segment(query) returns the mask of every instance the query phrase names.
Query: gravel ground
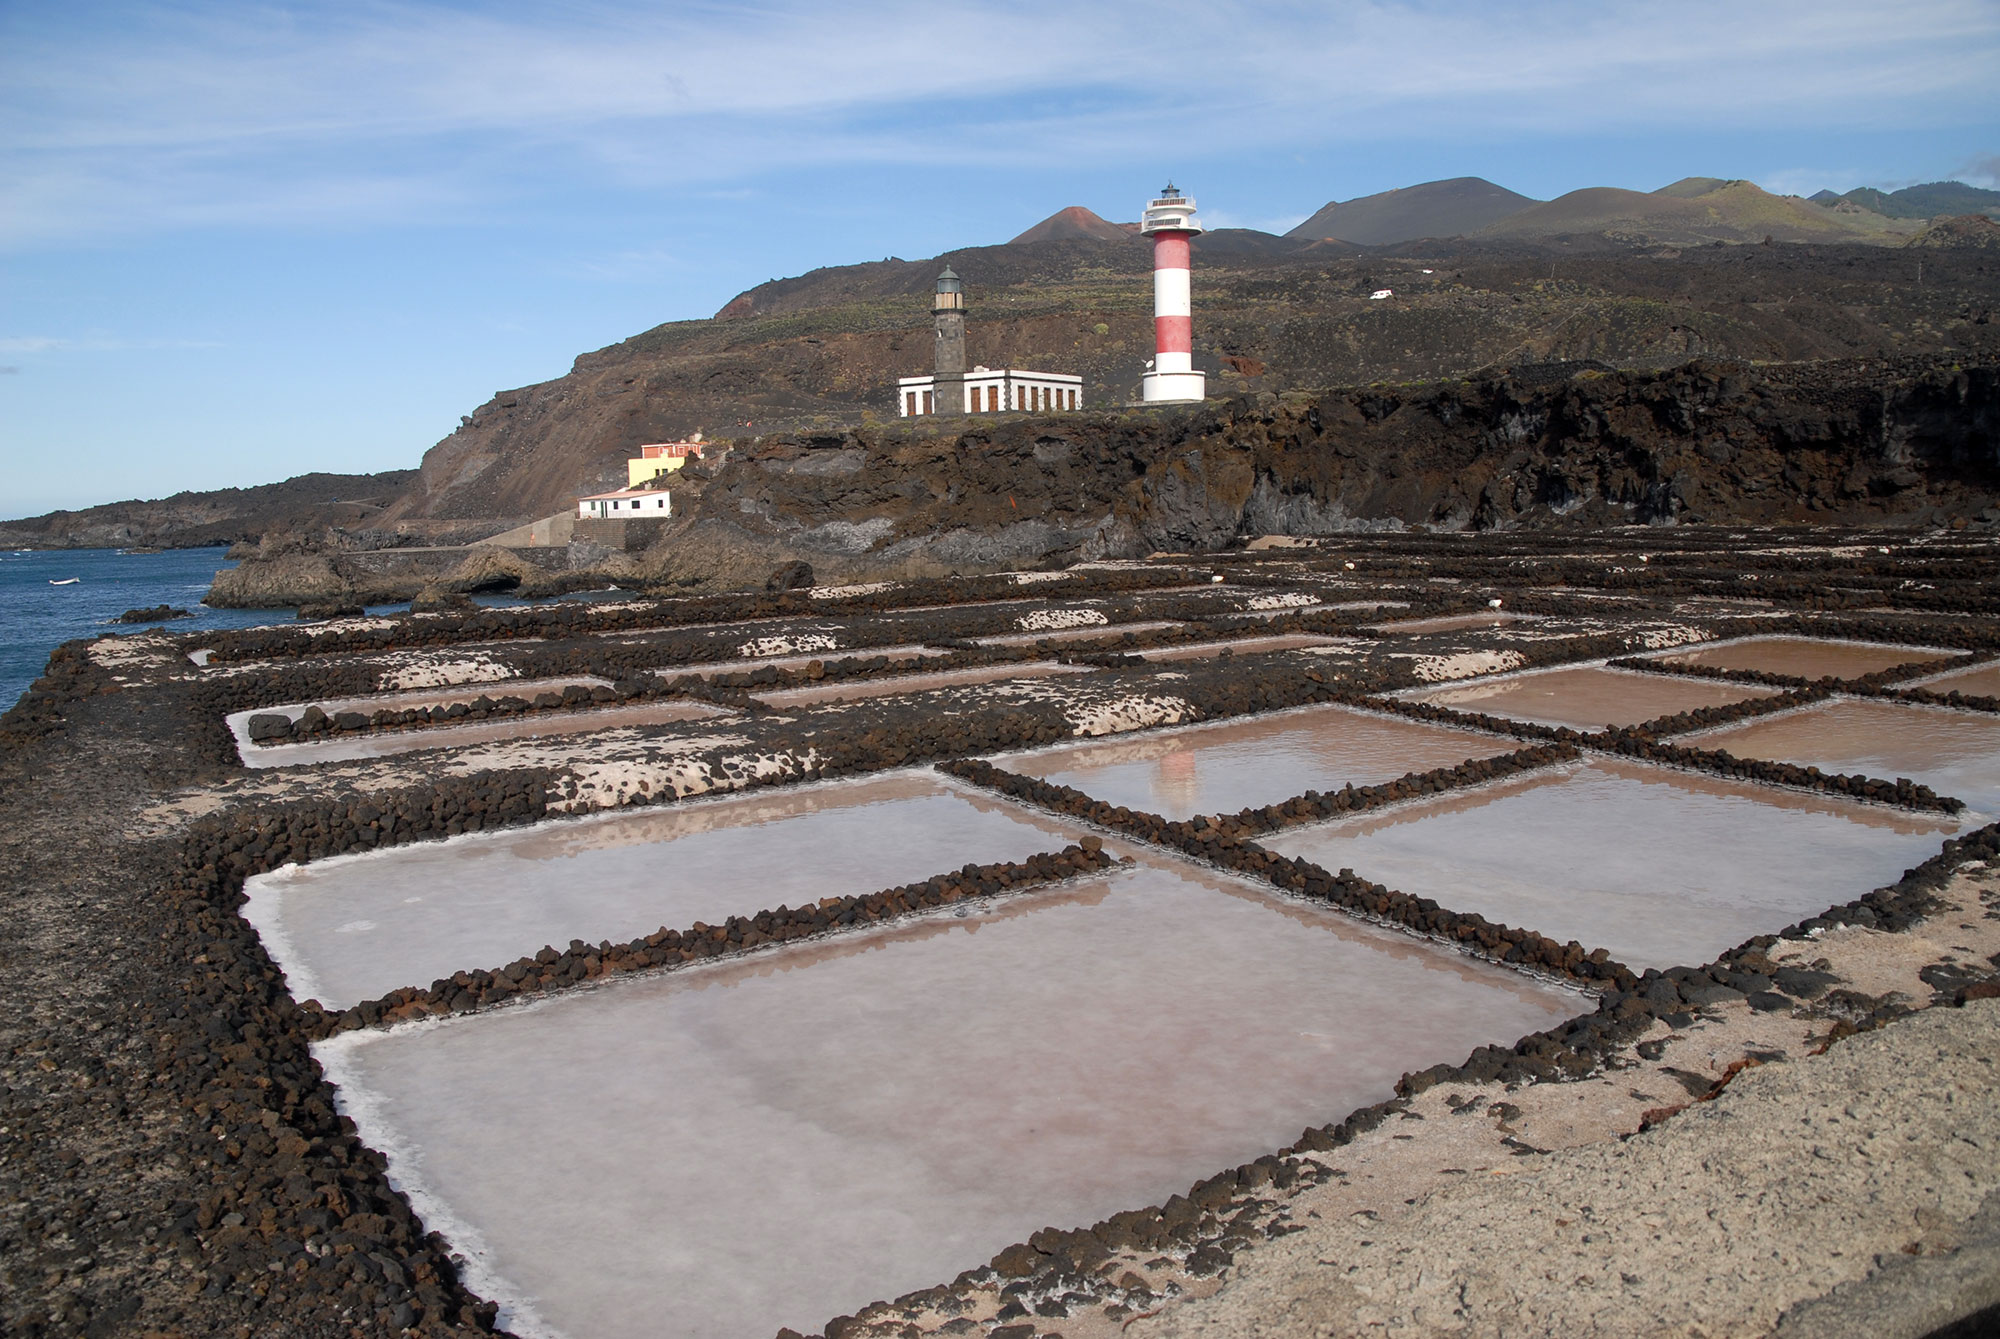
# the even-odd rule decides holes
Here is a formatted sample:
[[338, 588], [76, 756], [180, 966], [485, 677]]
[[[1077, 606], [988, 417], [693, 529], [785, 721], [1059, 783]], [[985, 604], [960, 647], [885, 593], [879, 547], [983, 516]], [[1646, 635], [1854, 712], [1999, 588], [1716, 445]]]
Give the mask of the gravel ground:
[[[1796, 1308], [1783, 1333], [1834, 1335], [1872, 1300], [1864, 1284], [1889, 1260], [1938, 1256], [1942, 1266], [1920, 1276], [1930, 1306], [1912, 1307], [1894, 1279], [1872, 1290], [1875, 1301], [1898, 1297], [1867, 1330], [1876, 1339], [1915, 1334], [1987, 1302], [1995, 1254], [1982, 1205], [2000, 1190], [2000, 1001], [1931, 1010], [1832, 1046], [1825, 1055], [1748, 1070], [1717, 1097], [1654, 1129], [1620, 1141], [1553, 1152], [1517, 1174], [1476, 1179], [1441, 1188], [1390, 1219], [1361, 1214], [1317, 1221], [1242, 1258], [1240, 1272], [1218, 1292], [1133, 1324], [1129, 1332], [1169, 1339], [1280, 1335], [1764, 1335]], [[1848, 1294], [1807, 1305], [1845, 1283]]]

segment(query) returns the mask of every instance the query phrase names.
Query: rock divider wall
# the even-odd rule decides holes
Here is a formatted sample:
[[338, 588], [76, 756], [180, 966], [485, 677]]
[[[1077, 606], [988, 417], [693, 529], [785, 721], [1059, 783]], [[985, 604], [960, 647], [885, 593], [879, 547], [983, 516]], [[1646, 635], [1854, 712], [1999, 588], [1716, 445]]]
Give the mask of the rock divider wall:
[[[283, 1282], [291, 1325], [311, 1321], [329, 1334], [359, 1323], [386, 1331], [441, 1326], [490, 1331], [497, 1308], [464, 1289], [443, 1238], [426, 1232], [405, 1198], [388, 1182], [386, 1160], [360, 1140], [310, 1051], [306, 1014], [293, 1002], [256, 933], [239, 915], [244, 879], [282, 864], [390, 842], [445, 835], [540, 816], [546, 775], [473, 776], [364, 800], [317, 802], [197, 820], [182, 843], [178, 872], [162, 892], [158, 950], [188, 965], [178, 995], [140, 1003], [142, 1032], [153, 1048], [155, 1084], [173, 1094], [201, 1130], [188, 1153], [208, 1192], [170, 1205], [166, 1228], [191, 1243], [187, 1265], [197, 1285], [255, 1290]], [[283, 1262], [282, 1282], [266, 1272], [272, 1260]]]
[[1611, 728], [1599, 733], [1605, 738], [1633, 735], [1653, 738], [1709, 728], [1763, 716], [1777, 714], [1826, 699], [1834, 695], [1834, 690], [1826, 686], [1810, 685], [1762, 697], [1752, 697], [1733, 703], [1693, 708], [1679, 712], [1669, 713], [1632, 726]]
[[[625, 706], [642, 701], [689, 697], [747, 710], [764, 709], [749, 694], [842, 682], [1055, 660], [1094, 667], [1143, 666], [1146, 662], [1131, 651], [1313, 631], [1288, 618], [1227, 627], [1181, 626], [1122, 633], [1112, 624], [1099, 639], [986, 647], [961, 638], [933, 637], [923, 643], [936, 651], [921, 657], [831, 653], [800, 668], [772, 665], [702, 675], [671, 675], [671, 663], [646, 669], [651, 658], [630, 648], [585, 647], [587, 654], [542, 655], [523, 665], [519, 679], [560, 677], [545, 670], [550, 659], [583, 666], [569, 671], [614, 679], [612, 685], [546, 690], [530, 698], [504, 692], [509, 679], [463, 686], [476, 695], [453, 705], [364, 711], [357, 707], [331, 713], [317, 706], [297, 718], [277, 712], [252, 718], [247, 724], [252, 744], [277, 745], [341, 734], [422, 729], [530, 714]], [[253, 692], [257, 699], [285, 701], [282, 690], [260, 683]], [[366, 697], [374, 686], [340, 695]], [[354, 672], [339, 677], [351, 685]]]
[[441, 1323], [490, 1331], [497, 1308], [464, 1289], [443, 1238], [427, 1232], [405, 1198], [388, 1183], [386, 1160], [359, 1139], [352, 1121], [337, 1112], [333, 1090], [309, 1051], [300, 1015], [252, 930], [220, 903], [221, 884], [209, 869], [161, 895], [161, 949], [187, 955], [181, 999], [146, 1000], [137, 1019], [151, 1045], [155, 1086], [166, 1090], [191, 1119], [193, 1178], [208, 1189], [168, 1205], [162, 1229], [188, 1243], [181, 1263], [192, 1286], [229, 1287], [260, 1295], [272, 1283], [267, 1261], [281, 1262], [294, 1326], [312, 1319], [323, 1333], [343, 1332], [358, 1321], [385, 1331]]
[[1025, 588], [1008, 576], [911, 580], [855, 596], [814, 599], [809, 589], [597, 604], [564, 601], [548, 605], [396, 617], [347, 629], [269, 628], [225, 632], [208, 639], [214, 664], [313, 655], [435, 648], [529, 637], [567, 637], [674, 628], [776, 617], [890, 613], [916, 606], [1002, 600], [1030, 594], [1074, 596], [1136, 592], [1189, 581], [1185, 569], [1135, 568], [1065, 574], [1061, 581]]
[[[1870, 609], [2000, 614], [2000, 593], [1995, 592], [1980, 557], [1913, 560], [1902, 555], [1852, 557], [1834, 552], [1792, 556], [1746, 553], [1739, 544], [1720, 552], [1665, 553], [1650, 536], [1644, 562], [1631, 552], [1597, 555], [1539, 552], [1516, 554], [1505, 539], [1460, 536], [1451, 553], [1435, 555], [1385, 553], [1358, 545], [1338, 559], [1304, 560], [1300, 567], [1339, 577], [1408, 582], [1444, 579], [1494, 587], [1499, 592], [1493, 560], [1503, 556], [1533, 563], [1536, 582], [1649, 600], [1669, 597], [1754, 598], [1797, 612], [1864, 612]], [[1875, 537], [1857, 533], [1857, 547], [1875, 544]]]
[[252, 745], [273, 746], [339, 735], [395, 733], [446, 727], [539, 714], [584, 712], [592, 708], [625, 706], [651, 701], [681, 698], [714, 699], [700, 690], [710, 687], [698, 680], [671, 684], [656, 680], [622, 680], [610, 686], [571, 684], [560, 690], [544, 690], [530, 699], [507, 693], [495, 699], [482, 692], [470, 699], [447, 704], [405, 708], [379, 708], [369, 713], [353, 708], [329, 713], [315, 703], [295, 718], [281, 713], [253, 714], [245, 724]]
[[1986, 713], [2000, 713], [2000, 698], [1963, 693], [1957, 690], [1940, 693], [1921, 687], [1885, 690], [1871, 695], [1891, 700]]
[[1963, 802], [1901, 777], [1889, 782], [1859, 774], [1826, 773], [1817, 767], [1736, 757], [1725, 750], [1707, 750], [1660, 742], [1652, 733], [1664, 725], [1671, 732], [1721, 724], [1786, 710], [1831, 696], [1834, 690], [1823, 682], [1786, 694], [1676, 714], [1636, 726], [1589, 733], [1458, 710], [1427, 703], [1385, 698], [1359, 699], [1356, 704], [1386, 709], [1414, 719], [1524, 738], [1537, 738], [1720, 776], [1855, 798], [1916, 810], [1955, 814], [1965, 809]]
[[1077, 844], [1017, 861], [975, 864], [872, 894], [823, 898], [808, 907], [766, 909], [712, 926], [698, 921], [683, 930], [669, 927], [615, 945], [606, 940], [594, 946], [575, 939], [562, 951], [551, 945], [500, 968], [460, 971], [427, 987], [408, 986], [342, 1011], [327, 1011], [312, 999], [301, 1003], [302, 1028], [314, 1041], [343, 1031], [471, 1011], [525, 996], [546, 995], [620, 974], [673, 968], [743, 953], [769, 944], [790, 942], [915, 916], [958, 901], [1028, 891], [1116, 867], [1120, 862], [1103, 851], [1100, 839], [1087, 837]]
[[1962, 800], [1938, 795], [1929, 787], [1904, 778], [1887, 781], [1858, 774], [1826, 773], [1814, 766], [1738, 758], [1724, 750], [1695, 749], [1661, 742], [1638, 734], [1621, 732], [1610, 736], [1604, 748], [1621, 755], [1739, 780], [1746, 780], [1889, 804], [1912, 810], [1957, 814], [1966, 808]]
[[1673, 661], [1669, 659], [1644, 657], [1622, 658], [1607, 663], [1612, 667], [1673, 677], [1786, 688], [1824, 687], [1828, 690], [1864, 694], [1879, 690], [1902, 680], [1923, 677], [1974, 663], [1963, 656], [1953, 656], [1948, 658], [1917, 661], [1858, 676], [1822, 676], [1815, 678], [1751, 669], [1740, 669]]
[[1218, 819], [1203, 815], [1181, 822], [1107, 803], [1073, 788], [1009, 772], [973, 758], [939, 765], [945, 773], [1062, 816], [1078, 818], [1228, 870], [1262, 879], [1288, 892], [1453, 943], [1468, 951], [1500, 962], [1553, 974], [1593, 989], [1631, 984], [1637, 977], [1602, 949], [1588, 950], [1574, 941], [1564, 945], [1532, 930], [1518, 929], [1375, 884], [1344, 869], [1335, 875], [1308, 861], [1273, 854], [1248, 842], [1253, 836], [1341, 815], [1362, 813], [1402, 801], [1484, 783], [1574, 759], [1579, 751], [1565, 745], [1546, 745], [1408, 776], [1380, 785], [1344, 788], [1328, 795], [1313, 791], [1294, 799]]

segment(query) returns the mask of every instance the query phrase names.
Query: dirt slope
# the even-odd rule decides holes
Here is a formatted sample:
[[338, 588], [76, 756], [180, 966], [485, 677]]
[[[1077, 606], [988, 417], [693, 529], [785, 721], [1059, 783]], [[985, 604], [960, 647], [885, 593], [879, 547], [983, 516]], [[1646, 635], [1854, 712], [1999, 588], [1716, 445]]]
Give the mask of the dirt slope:
[[1070, 206], [1059, 211], [1012, 239], [1009, 245], [1082, 238], [1123, 243], [1137, 235], [1136, 225], [1111, 223], [1087, 208], [1079, 206]]

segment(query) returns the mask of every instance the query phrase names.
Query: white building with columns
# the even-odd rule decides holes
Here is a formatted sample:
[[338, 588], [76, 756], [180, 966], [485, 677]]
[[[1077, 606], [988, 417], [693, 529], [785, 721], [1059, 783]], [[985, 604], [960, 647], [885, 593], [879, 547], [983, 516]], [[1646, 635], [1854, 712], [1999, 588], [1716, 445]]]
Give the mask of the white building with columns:
[[1045, 413], [1075, 411], [1082, 406], [1082, 380], [1080, 376], [978, 366], [965, 371], [966, 300], [962, 281], [948, 266], [936, 279], [933, 312], [936, 336], [933, 374], [898, 378], [897, 409], [900, 417], [1016, 412]]
[[[1083, 379], [1079, 376], [977, 366], [963, 376], [966, 413], [1043, 412], [1073, 411], [1081, 407]], [[936, 413], [935, 375], [898, 378], [899, 414], [905, 418]]]

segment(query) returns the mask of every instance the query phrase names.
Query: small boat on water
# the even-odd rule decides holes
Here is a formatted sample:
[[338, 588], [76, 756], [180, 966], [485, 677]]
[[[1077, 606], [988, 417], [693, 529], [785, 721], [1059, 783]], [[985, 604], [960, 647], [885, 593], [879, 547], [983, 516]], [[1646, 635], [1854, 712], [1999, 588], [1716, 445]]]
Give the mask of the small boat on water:
[[49, 582], [52, 586], [63, 586], [79, 584], [81, 579], [76, 577], [62, 579], [50, 579]]

